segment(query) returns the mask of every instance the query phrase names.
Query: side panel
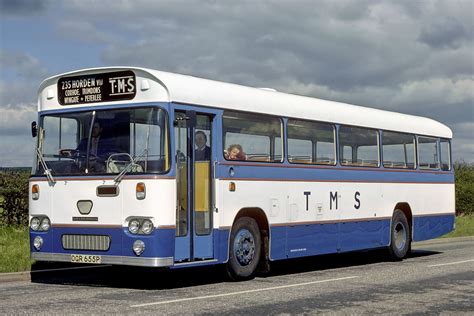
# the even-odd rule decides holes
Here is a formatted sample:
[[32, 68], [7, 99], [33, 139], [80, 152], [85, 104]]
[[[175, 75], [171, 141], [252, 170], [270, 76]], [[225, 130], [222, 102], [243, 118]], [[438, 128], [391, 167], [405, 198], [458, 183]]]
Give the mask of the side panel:
[[[337, 252], [343, 252], [389, 246], [391, 217], [397, 203], [406, 202], [410, 204], [414, 220], [414, 240], [419, 240], [438, 237], [453, 229], [454, 207], [454, 184], [449, 182], [454, 178], [448, 173], [437, 175], [412, 172], [357, 171], [327, 170], [303, 169], [248, 166], [241, 164], [226, 164], [217, 168], [222, 177], [219, 181], [219, 221], [220, 227], [230, 227], [238, 211], [245, 207], [257, 207], [263, 209], [270, 223], [270, 256], [272, 260]], [[229, 192], [229, 182], [234, 182], [236, 186], [235, 192]], [[256, 179], [256, 174], [269, 175], [264, 179]], [[229, 178], [229, 167], [233, 168], [234, 176]]]

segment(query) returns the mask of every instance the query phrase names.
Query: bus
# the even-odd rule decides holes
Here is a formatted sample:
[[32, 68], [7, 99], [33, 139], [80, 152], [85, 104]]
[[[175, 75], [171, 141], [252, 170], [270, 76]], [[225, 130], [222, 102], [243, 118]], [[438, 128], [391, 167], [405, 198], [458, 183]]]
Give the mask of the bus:
[[127, 67], [107, 67], [74, 71], [49, 78], [41, 83], [38, 95], [38, 119], [31, 126], [32, 136], [37, 138], [35, 159], [29, 184], [29, 208], [31, 255], [33, 260], [172, 268], [225, 264], [229, 275], [236, 280], [249, 279], [258, 271], [267, 271], [272, 261], [308, 256], [382, 248], [386, 248], [393, 259], [402, 260], [410, 251], [412, 242], [436, 238], [453, 230], [455, 223], [455, 192], [451, 146], [452, 132], [448, 127], [432, 119], [284, 93], [265, 88], [254, 88], [143, 68]]

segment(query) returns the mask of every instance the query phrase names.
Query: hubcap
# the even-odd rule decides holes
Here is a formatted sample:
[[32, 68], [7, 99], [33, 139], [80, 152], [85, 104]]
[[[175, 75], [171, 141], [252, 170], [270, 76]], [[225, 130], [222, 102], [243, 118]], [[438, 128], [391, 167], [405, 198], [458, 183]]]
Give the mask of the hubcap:
[[405, 245], [407, 241], [406, 231], [405, 226], [401, 223], [397, 223], [394, 228], [394, 237], [395, 247], [400, 250], [404, 249]]
[[250, 264], [254, 257], [255, 253], [255, 241], [253, 236], [248, 229], [242, 229], [238, 231], [234, 240], [233, 247], [234, 255], [237, 260], [241, 266], [245, 266]]

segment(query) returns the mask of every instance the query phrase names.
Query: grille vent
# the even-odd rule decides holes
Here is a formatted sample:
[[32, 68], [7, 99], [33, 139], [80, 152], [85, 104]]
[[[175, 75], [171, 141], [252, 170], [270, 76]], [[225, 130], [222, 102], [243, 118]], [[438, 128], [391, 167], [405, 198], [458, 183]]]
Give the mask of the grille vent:
[[101, 251], [105, 251], [109, 250], [110, 244], [110, 236], [104, 235], [62, 235], [62, 245], [64, 249], [69, 250], [86, 250]]

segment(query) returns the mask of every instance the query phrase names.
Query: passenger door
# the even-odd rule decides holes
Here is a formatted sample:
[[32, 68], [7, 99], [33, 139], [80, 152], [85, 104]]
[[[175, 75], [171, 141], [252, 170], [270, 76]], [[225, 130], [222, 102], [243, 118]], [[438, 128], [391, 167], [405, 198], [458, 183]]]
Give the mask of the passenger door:
[[176, 232], [175, 255], [175, 261], [193, 261], [213, 258], [213, 212], [214, 206], [212, 188], [213, 176], [212, 178], [213, 164], [212, 142], [213, 138], [212, 126], [214, 116], [210, 113], [206, 113], [177, 109], [174, 113], [174, 129], [175, 153], [177, 189]]

